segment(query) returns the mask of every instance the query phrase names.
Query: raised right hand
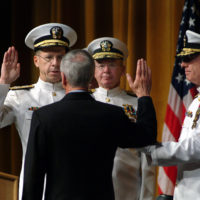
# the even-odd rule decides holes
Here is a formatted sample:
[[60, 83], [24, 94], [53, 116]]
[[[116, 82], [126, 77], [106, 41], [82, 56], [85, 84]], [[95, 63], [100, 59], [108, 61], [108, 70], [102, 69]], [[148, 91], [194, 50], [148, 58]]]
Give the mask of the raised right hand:
[[151, 86], [152, 84], [151, 71], [146, 62], [144, 59], [139, 59], [137, 62], [137, 67], [135, 80], [133, 81], [132, 77], [128, 74], [127, 73], [127, 78], [129, 85], [132, 90], [137, 96], [138, 98], [144, 96], [150, 96]]
[[4, 54], [3, 62], [2, 64], [1, 71], [0, 84], [10, 84], [16, 80], [20, 75], [20, 63], [18, 63], [18, 53], [16, 49], [12, 46], [13, 47], [9, 47], [7, 51]]

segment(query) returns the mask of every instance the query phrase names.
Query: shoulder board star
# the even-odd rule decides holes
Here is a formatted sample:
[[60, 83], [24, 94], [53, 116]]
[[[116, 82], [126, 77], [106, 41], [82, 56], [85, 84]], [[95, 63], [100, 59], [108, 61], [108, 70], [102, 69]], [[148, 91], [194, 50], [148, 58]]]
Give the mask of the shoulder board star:
[[126, 91], [127, 95], [135, 97], [137, 97], [136, 94], [135, 94], [131, 91]]
[[8, 88], [11, 90], [28, 90], [35, 87], [33, 86], [35, 85], [26, 85], [22, 86], [15, 86]]

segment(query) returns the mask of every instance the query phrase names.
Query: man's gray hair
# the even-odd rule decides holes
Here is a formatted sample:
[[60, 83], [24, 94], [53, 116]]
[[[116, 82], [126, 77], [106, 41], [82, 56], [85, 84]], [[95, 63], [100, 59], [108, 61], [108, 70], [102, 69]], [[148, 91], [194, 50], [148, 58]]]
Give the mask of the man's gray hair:
[[63, 72], [70, 86], [75, 87], [79, 86], [84, 87], [88, 87], [89, 82], [91, 81], [94, 75], [95, 66], [94, 61], [92, 57], [87, 51], [80, 49], [75, 49], [77, 50], [72, 50], [67, 53], [62, 59], [60, 67], [61, 72]]

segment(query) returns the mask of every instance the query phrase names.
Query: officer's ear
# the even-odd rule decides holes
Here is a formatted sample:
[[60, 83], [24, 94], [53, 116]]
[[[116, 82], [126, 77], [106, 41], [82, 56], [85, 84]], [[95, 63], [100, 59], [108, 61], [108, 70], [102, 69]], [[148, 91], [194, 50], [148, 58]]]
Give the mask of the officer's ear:
[[62, 85], [64, 89], [66, 88], [67, 84], [67, 80], [63, 72], [61, 72], [62, 81]]
[[39, 63], [38, 65], [39, 59], [37, 55], [34, 55], [33, 60], [36, 67], [39, 67]]

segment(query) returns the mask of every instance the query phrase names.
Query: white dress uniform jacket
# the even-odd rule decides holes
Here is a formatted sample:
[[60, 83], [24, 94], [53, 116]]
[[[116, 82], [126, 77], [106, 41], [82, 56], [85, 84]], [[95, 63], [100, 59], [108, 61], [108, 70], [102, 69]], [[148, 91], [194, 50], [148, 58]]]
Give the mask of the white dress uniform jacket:
[[[155, 167], [148, 166], [145, 154], [141, 153], [136, 150], [132, 149], [124, 149], [118, 148], [115, 155], [113, 171], [113, 181], [115, 196], [116, 200], [154, 200], [155, 184]], [[93, 94], [96, 100], [107, 103], [117, 105], [124, 108], [127, 114], [130, 113], [127, 106], [131, 106], [135, 111], [137, 107], [137, 98], [127, 94], [125, 91], [120, 89], [119, 87], [109, 90], [100, 87], [94, 90], [96, 91]], [[132, 119], [136, 117], [128, 116]]]
[[193, 101], [190, 106], [186, 114], [182, 128], [181, 134], [178, 142], [168, 142], [162, 143], [160, 147], [151, 146], [149, 150], [148, 150], [151, 154], [152, 163], [150, 164], [157, 165], [168, 166], [177, 165], [178, 172], [174, 194], [174, 200], [183, 200], [196, 199], [200, 199], [200, 118], [199, 120], [200, 114], [200, 95], [198, 95]]
[[33, 111], [45, 105], [58, 101], [64, 97], [65, 93], [61, 83], [52, 84], [47, 82], [45, 82], [39, 79], [38, 82], [31, 87], [26, 89], [21, 88], [14, 90], [9, 90], [10, 85], [6, 84], [5, 85], [1, 84], [0, 87], [0, 128], [4, 127], [13, 123], [15, 123], [16, 128], [18, 131], [21, 140], [22, 146], [23, 155], [22, 160], [22, 167], [20, 175], [19, 190], [19, 200], [21, 200], [22, 191], [23, 183], [23, 166], [27, 145], [28, 138], [29, 134], [31, 120]]

